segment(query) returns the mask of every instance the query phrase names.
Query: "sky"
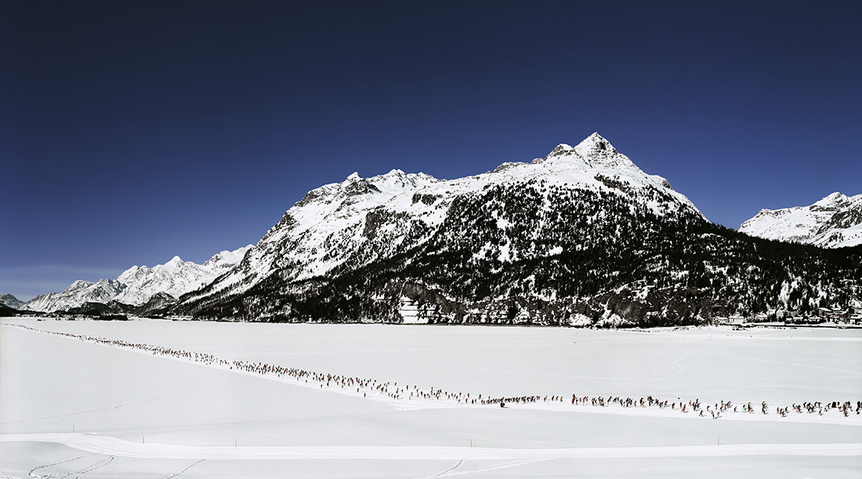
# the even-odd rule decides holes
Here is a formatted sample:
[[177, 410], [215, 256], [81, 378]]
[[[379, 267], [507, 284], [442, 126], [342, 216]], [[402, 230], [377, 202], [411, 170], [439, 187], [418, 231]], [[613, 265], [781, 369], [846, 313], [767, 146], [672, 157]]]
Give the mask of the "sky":
[[647, 173], [664, 176], [712, 221], [735, 228], [762, 209], [809, 205], [835, 191], [856, 196], [862, 188], [862, 2], [793, 1], [761, 2], [564, 1], [342, 2], [97, 1], [67, 2], [28, 0], [0, 5], [0, 205], [0, 291], [27, 301], [38, 294], [65, 289], [73, 280], [115, 277], [130, 266], [163, 264], [176, 255], [199, 264], [215, 253], [257, 242], [307, 190], [343, 180], [354, 171], [367, 178], [397, 168], [448, 179], [487, 172], [501, 163], [543, 157], [559, 143], [577, 144], [596, 130]]

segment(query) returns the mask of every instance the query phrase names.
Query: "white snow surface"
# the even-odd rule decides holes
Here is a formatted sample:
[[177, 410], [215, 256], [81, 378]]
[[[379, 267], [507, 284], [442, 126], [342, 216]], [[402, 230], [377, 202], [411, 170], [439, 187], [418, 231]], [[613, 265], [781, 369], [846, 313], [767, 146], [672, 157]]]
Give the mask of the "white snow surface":
[[670, 202], [643, 198], [646, 205], [659, 215], [669, 215], [685, 209], [703, 216], [685, 196], [673, 190], [663, 177], [645, 174], [627, 157], [619, 152], [605, 139], [595, 132], [575, 147], [561, 143], [545, 157], [526, 163], [506, 162], [492, 172], [451, 180], [440, 180], [423, 173], [409, 174], [395, 168], [387, 174], [366, 178], [354, 173], [341, 183], [328, 184], [311, 191], [286, 212], [281, 222], [269, 230], [237, 267], [205, 289], [191, 294], [186, 300], [201, 300], [219, 294], [239, 294], [249, 289], [275, 271], [281, 269], [287, 270], [285, 281], [303, 280], [321, 275], [348, 261], [357, 262], [356, 254], [368, 238], [369, 214], [378, 214], [395, 219], [374, 231], [375, 236], [386, 238], [385, 246], [374, 251], [378, 259], [402, 250], [414, 221], [426, 225], [424, 237], [413, 241], [412, 247], [427, 240], [446, 218], [448, 207], [460, 196], [481, 193], [486, 187], [500, 185], [509, 186], [533, 180], [570, 189], [584, 189], [626, 195], [622, 190], [608, 185], [610, 179], [630, 190], [658, 190], [669, 196]]
[[22, 309], [48, 312], [78, 307], [87, 302], [96, 302], [105, 303], [113, 301], [136, 306], [144, 304], [156, 293], [165, 293], [175, 298], [206, 285], [237, 264], [252, 246], [251, 244], [233, 251], [223, 251], [214, 255], [201, 265], [188, 261], [183, 261], [178, 255], [166, 263], [150, 268], [146, 266], [133, 266], [114, 279], [103, 279], [95, 283], [81, 280], [76, 281], [62, 292], [53, 292], [38, 296], [24, 305]]
[[809, 206], [794, 207], [774, 210], [764, 209], [740, 226], [739, 231], [752, 236], [781, 241], [809, 244], [827, 248], [838, 248], [862, 244], [862, 194], [849, 197], [839, 192], [835, 192]]
[[[0, 320], [0, 477], [164, 477], [205, 478], [250, 477], [479, 477], [857, 477], [862, 463], [862, 416], [845, 417], [834, 409], [824, 414], [776, 415], [773, 408], [807, 401], [858, 400], [862, 387], [860, 330], [695, 328], [682, 330], [606, 331], [548, 328], [501, 328], [375, 325], [284, 325], [251, 323], [52, 321], [15, 318]], [[563, 399], [500, 407], [446, 401], [397, 399], [371, 391], [238, 370], [181, 357], [172, 357], [13, 327], [17, 324], [41, 330], [143, 343], [241, 361], [298, 368], [345, 377], [375, 378], [380, 385], [502, 395], [560, 395]], [[718, 420], [663, 408], [571, 405], [570, 394], [698, 399], [705, 405], [729, 399], [735, 404], [769, 402], [769, 415], [726, 412]]]
[[708, 457], [777, 455], [808, 456], [862, 456], [862, 443], [790, 444], [746, 444], [695, 446], [573, 448], [509, 448], [498, 448], [443, 446], [258, 446], [241, 447], [221, 446], [191, 446], [139, 443], [100, 435], [67, 433], [36, 433], [0, 436], [0, 442], [42, 442], [63, 444], [83, 451], [106, 455], [145, 459], [271, 460], [275, 459], [288, 460], [306, 459], [319, 460], [338, 460], [351, 459], [480, 461], [485, 460], [521, 460], [525, 459], [548, 460], [564, 458], [604, 458]]

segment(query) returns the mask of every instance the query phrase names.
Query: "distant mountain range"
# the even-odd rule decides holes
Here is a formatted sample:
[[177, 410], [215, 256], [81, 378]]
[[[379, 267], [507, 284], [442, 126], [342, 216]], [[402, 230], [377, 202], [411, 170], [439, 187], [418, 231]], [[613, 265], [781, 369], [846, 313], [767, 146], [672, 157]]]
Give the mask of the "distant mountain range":
[[[685, 196], [673, 190], [665, 178], [646, 174], [597, 133], [575, 146], [560, 144], [546, 156], [527, 163], [504, 163], [492, 172], [453, 180], [439, 180], [424, 174], [407, 174], [399, 170], [366, 179], [355, 173], [342, 182], [325, 185], [306, 194], [256, 245], [218, 254], [202, 266], [175, 258], [165, 265], [129, 269], [114, 280], [74, 283], [64, 292], [41, 295], [23, 306], [31, 310], [107, 311], [249, 321], [422, 322], [497, 324], [642, 325], [698, 324], [717, 317], [781, 314], [785, 311], [807, 312], [819, 307], [862, 308], [862, 247], [836, 250], [755, 238], [762, 230], [750, 229], [745, 234], [710, 223]], [[859, 220], [834, 214], [827, 220], [838, 229]], [[827, 208], [841, 209], [838, 197]]]
[[155, 299], [160, 310], [166, 305], [175, 303], [179, 296], [211, 283], [215, 278], [229, 270], [239, 262], [251, 245], [232, 251], [223, 251], [213, 256], [201, 265], [188, 261], [184, 261], [177, 256], [165, 264], [149, 268], [145, 266], [133, 266], [114, 279], [103, 279], [95, 283], [81, 280], [74, 282], [62, 292], [54, 292], [41, 295], [16, 308], [31, 311], [53, 312], [85, 307], [86, 303], [101, 304], [119, 304], [113, 309], [121, 312], [143, 306]]
[[774, 210], [762, 209], [757, 215], [740, 226], [739, 231], [750, 235], [773, 240], [811, 244], [826, 248], [835, 248], [861, 245], [862, 241], [862, 194], [851, 197], [836, 192], [809, 206], [797, 207]]

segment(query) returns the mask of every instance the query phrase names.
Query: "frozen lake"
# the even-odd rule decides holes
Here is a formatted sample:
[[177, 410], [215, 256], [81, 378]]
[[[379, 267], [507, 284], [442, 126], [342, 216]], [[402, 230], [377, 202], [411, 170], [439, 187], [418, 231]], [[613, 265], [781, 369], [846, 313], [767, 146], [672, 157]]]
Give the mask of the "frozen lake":
[[[844, 416], [834, 409], [824, 414], [791, 413], [782, 419], [774, 408], [795, 403], [862, 400], [862, 331], [826, 329], [758, 329], [700, 328], [685, 330], [615, 331], [540, 328], [362, 325], [308, 325], [148, 321], [112, 322], [59, 322], [16, 318], [2, 321], [0, 341], [0, 477], [31, 477], [80, 473], [87, 477], [274, 477], [635, 477], [859, 477], [862, 472], [862, 415]], [[396, 399], [382, 394], [250, 373], [23, 329], [15, 324], [48, 331], [113, 339], [209, 354], [230, 361], [244, 361], [400, 385], [416, 391], [438, 390], [484, 397], [540, 396], [539, 402], [501, 407], [449, 401]], [[704, 406], [726, 401], [756, 405], [758, 414], [725, 412], [720, 420], [658, 408], [572, 406], [573, 396], [652, 397], [675, 402], [698, 399]], [[759, 414], [761, 400], [769, 404], [769, 415]], [[565, 401], [544, 401], [544, 396], [561, 396]]]

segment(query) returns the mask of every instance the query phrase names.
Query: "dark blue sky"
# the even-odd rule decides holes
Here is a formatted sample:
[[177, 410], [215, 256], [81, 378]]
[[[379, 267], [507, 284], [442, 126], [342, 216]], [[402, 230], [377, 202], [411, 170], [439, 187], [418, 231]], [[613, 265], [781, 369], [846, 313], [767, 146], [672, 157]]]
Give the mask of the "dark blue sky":
[[0, 203], [0, 290], [24, 299], [65, 288], [72, 280], [113, 277], [132, 265], [164, 263], [175, 255], [200, 263], [217, 251], [256, 242], [306, 190], [342, 180], [355, 170], [367, 177], [398, 168], [446, 179], [485, 172], [505, 161], [527, 161], [546, 154], [560, 142], [575, 144], [596, 130], [648, 173], [663, 175], [713, 221], [735, 228], [762, 209], [807, 205], [837, 190], [849, 195], [862, 193], [862, 12], [859, 2], [645, 2], [462, 2], [155, 2], [42, 2], [29, 0], [0, 6]]

